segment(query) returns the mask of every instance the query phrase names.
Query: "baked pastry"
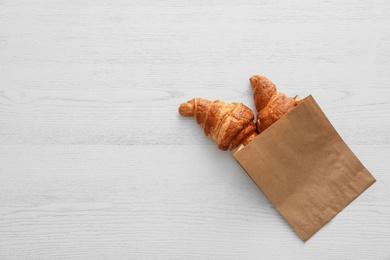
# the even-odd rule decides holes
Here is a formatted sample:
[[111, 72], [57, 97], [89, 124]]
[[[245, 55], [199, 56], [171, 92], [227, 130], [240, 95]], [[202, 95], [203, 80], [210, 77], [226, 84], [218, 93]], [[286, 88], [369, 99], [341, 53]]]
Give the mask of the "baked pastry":
[[179, 113], [184, 116], [194, 117], [197, 122], [204, 130], [205, 135], [215, 141], [219, 149], [224, 150], [232, 150], [236, 148], [241, 144], [246, 145], [258, 135], [256, 132], [256, 126], [254, 122], [254, 114], [252, 110], [243, 104], [238, 102], [226, 103], [219, 100], [212, 101], [201, 98], [194, 98], [179, 106]]
[[276, 85], [267, 78], [259, 75], [255, 75], [250, 78], [250, 82], [252, 87], [254, 91], [254, 100], [256, 108], [258, 112], [256, 122], [257, 127], [259, 132], [262, 132], [288, 112], [292, 109], [297, 105], [295, 100], [276, 90]]

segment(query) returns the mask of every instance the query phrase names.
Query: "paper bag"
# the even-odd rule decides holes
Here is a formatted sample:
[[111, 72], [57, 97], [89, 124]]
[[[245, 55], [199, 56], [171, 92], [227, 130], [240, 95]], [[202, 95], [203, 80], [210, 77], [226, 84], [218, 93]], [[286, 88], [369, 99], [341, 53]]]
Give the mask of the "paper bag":
[[371, 185], [375, 182], [374, 178], [353, 153], [344, 142], [331, 124], [311, 95], [299, 102], [300, 104], [262, 133], [246, 146], [234, 153], [236, 159], [290, 225], [304, 241], [308, 239]]

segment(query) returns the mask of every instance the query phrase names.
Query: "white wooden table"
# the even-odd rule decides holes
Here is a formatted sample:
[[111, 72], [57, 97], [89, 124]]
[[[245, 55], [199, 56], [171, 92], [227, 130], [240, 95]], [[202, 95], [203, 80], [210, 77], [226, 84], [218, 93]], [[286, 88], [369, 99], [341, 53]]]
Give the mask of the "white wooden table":
[[[390, 2], [385, 0], [365, 1], [342, 0], [284, 1], [134, 1], [0, 0], [0, 259], [337, 259], [390, 259]], [[228, 152], [219, 151], [212, 141], [205, 137], [200, 127], [191, 119], [180, 117], [177, 111], [179, 104], [193, 97], [243, 102], [254, 109], [248, 78], [254, 74], [264, 74], [275, 82], [281, 91], [289, 95], [313, 95], [337, 130], [358, 157], [378, 181], [304, 244]]]

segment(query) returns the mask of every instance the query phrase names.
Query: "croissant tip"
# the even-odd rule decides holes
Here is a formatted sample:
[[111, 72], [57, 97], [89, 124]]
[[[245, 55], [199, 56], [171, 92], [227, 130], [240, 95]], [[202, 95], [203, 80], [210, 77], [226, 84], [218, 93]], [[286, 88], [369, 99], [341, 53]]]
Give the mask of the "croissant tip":
[[266, 78], [265, 77], [257, 74], [255, 75], [254, 75], [249, 79], [252, 87], [255, 87], [262, 78]]
[[250, 77], [249, 81], [250, 81], [252, 87], [254, 87], [256, 85], [257, 81], [257, 75], [253, 75], [255, 76]]
[[193, 103], [189, 101], [185, 103], [182, 103], [179, 107], [178, 112], [179, 110], [180, 115], [184, 116], [188, 116], [189, 117], [194, 116], [194, 108], [192, 104]]

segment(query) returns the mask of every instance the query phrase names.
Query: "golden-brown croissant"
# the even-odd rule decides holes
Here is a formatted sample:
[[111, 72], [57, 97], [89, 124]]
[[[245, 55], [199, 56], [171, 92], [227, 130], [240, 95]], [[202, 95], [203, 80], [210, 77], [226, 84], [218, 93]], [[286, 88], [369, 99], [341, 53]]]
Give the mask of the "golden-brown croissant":
[[254, 91], [254, 99], [256, 108], [258, 112], [257, 117], [256, 124], [259, 132], [263, 131], [271, 125], [296, 106], [296, 101], [292, 98], [288, 97], [284, 94], [277, 91], [275, 84], [271, 82], [268, 78], [259, 75], [255, 75], [250, 78], [250, 82], [252, 87]]
[[180, 105], [179, 112], [182, 116], [194, 117], [197, 122], [204, 130], [205, 135], [214, 140], [217, 144], [219, 149], [224, 150], [233, 150], [241, 144], [246, 145], [257, 136], [255, 123], [253, 122], [254, 114], [252, 110], [243, 104], [238, 102], [226, 103], [219, 100], [212, 101], [201, 98], [194, 98]]

